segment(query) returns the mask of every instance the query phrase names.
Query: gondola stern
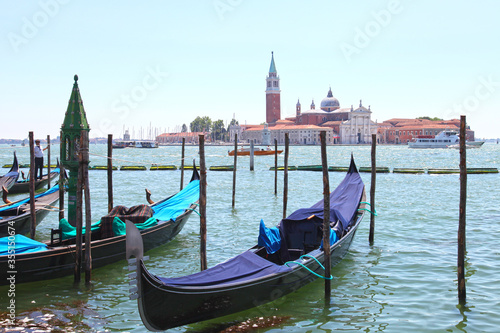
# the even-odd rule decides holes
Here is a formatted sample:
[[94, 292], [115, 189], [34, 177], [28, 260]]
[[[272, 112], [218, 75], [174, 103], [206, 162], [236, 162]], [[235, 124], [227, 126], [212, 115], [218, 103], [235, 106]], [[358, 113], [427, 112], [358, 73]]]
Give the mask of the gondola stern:
[[190, 182], [194, 181], [195, 180], [200, 180], [200, 176], [196, 166], [195, 159], [193, 159], [193, 172]]
[[348, 174], [354, 173], [358, 173], [358, 170], [354, 160], [353, 153], [351, 153], [351, 158], [350, 165], [348, 170]]

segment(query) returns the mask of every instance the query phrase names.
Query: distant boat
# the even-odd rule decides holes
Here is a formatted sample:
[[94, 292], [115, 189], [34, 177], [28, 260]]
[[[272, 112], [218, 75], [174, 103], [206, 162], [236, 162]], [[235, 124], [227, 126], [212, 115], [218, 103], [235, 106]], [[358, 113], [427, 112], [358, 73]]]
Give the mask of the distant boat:
[[457, 132], [453, 130], [446, 130], [441, 132], [437, 135], [419, 135], [415, 137], [412, 141], [408, 142], [408, 148], [446, 148], [451, 145], [459, 144], [459, 138]]
[[[276, 151], [276, 150], [270, 149], [254, 149], [254, 155], [274, 155]], [[241, 148], [237, 150], [237, 155], [240, 156], [249, 156], [250, 154], [250, 148]], [[228, 151], [228, 155], [233, 157], [235, 153], [233, 149], [232, 151]], [[278, 154], [281, 154], [283, 150], [277, 150]]]
[[132, 148], [158, 148], [158, 144], [156, 141], [152, 140], [117, 140], [113, 145], [113, 149]]

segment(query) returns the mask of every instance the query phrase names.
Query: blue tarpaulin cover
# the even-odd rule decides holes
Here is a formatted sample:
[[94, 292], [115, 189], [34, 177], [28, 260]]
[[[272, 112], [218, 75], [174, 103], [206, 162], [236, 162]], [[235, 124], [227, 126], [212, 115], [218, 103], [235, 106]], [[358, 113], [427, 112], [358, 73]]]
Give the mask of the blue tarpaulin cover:
[[230, 283], [241, 283], [253, 279], [283, 272], [290, 271], [290, 267], [277, 265], [265, 259], [250, 251], [247, 251], [225, 262], [203, 271], [190, 275], [177, 278], [159, 278], [164, 284], [175, 287], [194, 286], [209, 286], [222, 285]]
[[[36, 241], [22, 235], [18, 234], [13, 237], [6, 237], [0, 238], [0, 256], [8, 255], [9, 245], [13, 246], [15, 242], [15, 254], [17, 254], [34, 252], [43, 251], [47, 249], [47, 245], [43, 243]], [[12, 251], [12, 249], [10, 254], [14, 254]]]
[[279, 229], [277, 227], [269, 228], [266, 227], [262, 218], [260, 222], [258, 242], [258, 246], [262, 246], [265, 247], [268, 254], [272, 254], [279, 250], [281, 246], [281, 241]]
[[[351, 164], [348, 173], [344, 179], [330, 195], [330, 222], [336, 223], [335, 222], [340, 221], [339, 227], [341, 236], [356, 213], [364, 188], [364, 184], [357, 170], [353, 160], [351, 160]], [[313, 215], [322, 220], [324, 215], [324, 201], [321, 200], [309, 208], [300, 209], [294, 212], [284, 220], [295, 221], [306, 220]]]
[[175, 220], [181, 214], [194, 203], [199, 200], [199, 180], [192, 180], [184, 189], [172, 197], [150, 207], [153, 209], [154, 213], [153, 217], [161, 221]]
[[[16, 208], [23, 204], [28, 203], [29, 203], [30, 199], [29, 196], [28, 198], [21, 200], [11, 205], [10, 205], [0, 208], [0, 211], [8, 210], [11, 209]], [[58, 184], [50, 189], [42, 193], [35, 196], [35, 199], [38, 198], [42, 197], [60, 190]]]

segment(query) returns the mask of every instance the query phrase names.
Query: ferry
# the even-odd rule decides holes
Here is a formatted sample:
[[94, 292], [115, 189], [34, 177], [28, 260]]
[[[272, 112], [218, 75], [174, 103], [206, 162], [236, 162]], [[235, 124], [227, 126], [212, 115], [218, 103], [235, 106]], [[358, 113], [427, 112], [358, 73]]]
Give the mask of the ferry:
[[408, 148], [446, 148], [449, 146], [454, 145], [459, 143], [459, 137], [457, 132], [453, 130], [445, 130], [437, 134], [436, 136], [432, 135], [419, 135], [412, 139], [412, 141], [408, 142]]
[[[418, 135], [408, 143], [409, 148], [453, 148], [458, 147], [459, 143], [459, 137], [457, 132], [453, 130], [444, 130], [435, 136], [431, 135]], [[481, 147], [484, 143], [484, 141], [467, 141], [466, 144], [467, 148], [477, 148]]]
[[158, 144], [156, 141], [152, 140], [116, 140], [114, 144], [113, 145], [113, 149], [132, 148], [158, 148]]

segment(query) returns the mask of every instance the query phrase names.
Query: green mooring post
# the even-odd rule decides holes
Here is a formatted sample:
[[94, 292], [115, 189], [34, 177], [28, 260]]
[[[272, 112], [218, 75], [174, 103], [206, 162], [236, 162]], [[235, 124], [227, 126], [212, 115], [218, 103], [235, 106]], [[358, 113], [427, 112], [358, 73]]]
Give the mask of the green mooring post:
[[79, 165], [79, 158], [80, 138], [82, 130], [90, 131], [78, 85], [78, 76], [74, 75], [74, 83], [64, 120], [61, 129], [62, 134], [61, 138], [60, 151], [61, 163], [69, 171], [68, 194], [68, 213], [67, 215], [68, 221], [72, 226], [76, 226], [76, 188]]

